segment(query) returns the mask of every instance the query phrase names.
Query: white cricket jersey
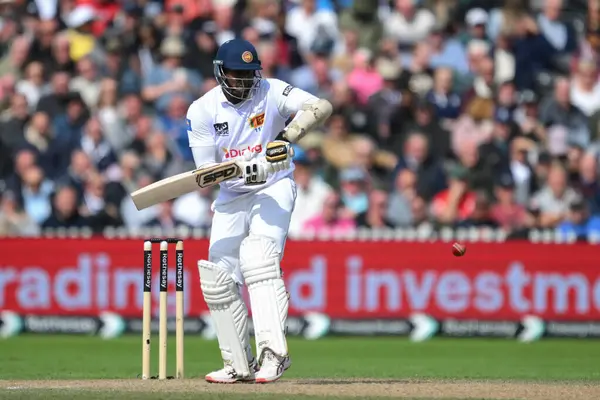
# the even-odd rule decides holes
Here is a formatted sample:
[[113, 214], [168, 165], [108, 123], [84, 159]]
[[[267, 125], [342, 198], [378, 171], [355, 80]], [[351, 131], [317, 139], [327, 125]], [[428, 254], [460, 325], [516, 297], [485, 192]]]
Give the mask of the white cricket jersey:
[[[267, 144], [272, 141], [283, 131], [290, 116], [298, 114], [305, 102], [317, 101], [316, 97], [281, 80], [264, 78], [261, 82], [253, 97], [236, 105], [229, 103], [220, 86], [214, 88], [190, 105], [187, 115], [189, 145], [194, 152], [197, 167], [211, 163], [219, 163], [240, 157], [249, 152], [256, 156], [264, 156]], [[238, 196], [256, 191], [271, 185], [281, 179], [292, 175], [294, 167], [292, 162], [290, 169], [269, 175], [266, 182], [261, 185], [245, 185], [244, 179], [234, 179], [220, 183], [220, 190], [216, 203], [225, 203]], [[201, 160], [197, 159], [197, 154], [207, 154]]]

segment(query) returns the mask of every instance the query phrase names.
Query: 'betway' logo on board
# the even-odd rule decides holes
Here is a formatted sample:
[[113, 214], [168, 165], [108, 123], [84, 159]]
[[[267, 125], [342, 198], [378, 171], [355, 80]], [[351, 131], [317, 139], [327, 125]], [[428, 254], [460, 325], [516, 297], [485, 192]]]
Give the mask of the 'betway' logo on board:
[[223, 147], [222, 150], [225, 154], [225, 159], [229, 159], [236, 158], [242, 156], [247, 152], [254, 153], [258, 154], [262, 152], [262, 144], [258, 144], [253, 146], [248, 146], [244, 148], [238, 149], [230, 149]]

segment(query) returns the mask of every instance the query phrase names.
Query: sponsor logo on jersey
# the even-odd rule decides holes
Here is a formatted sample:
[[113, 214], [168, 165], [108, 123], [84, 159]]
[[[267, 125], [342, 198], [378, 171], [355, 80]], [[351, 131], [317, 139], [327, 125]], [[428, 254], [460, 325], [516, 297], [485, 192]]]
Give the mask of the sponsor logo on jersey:
[[250, 118], [249, 121], [251, 128], [255, 129], [259, 129], [260, 128], [264, 125], [265, 119], [265, 114], [264, 112]]
[[223, 122], [225, 123], [215, 123], [213, 126], [215, 130], [215, 134], [218, 136], [228, 136], [229, 134], [228, 126], [228, 122]]
[[190, 131], [192, 131], [191, 122], [191, 120], [190, 119], [186, 119], [187, 126], [187, 130]]
[[288, 85], [284, 90], [282, 94], [287, 97], [291, 91], [293, 88], [294, 90], [294, 86], [290, 85]]
[[225, 154], [225, 159], [229, 159], [236, 158], [242, 156], [248, 152], [257, 154], [261, 153], [263, 149], [261, 144], [259, 144], [252, 146], [248, 146], [244, 148], [238, 149], [230, 149], [223, 147], [222, 150]]

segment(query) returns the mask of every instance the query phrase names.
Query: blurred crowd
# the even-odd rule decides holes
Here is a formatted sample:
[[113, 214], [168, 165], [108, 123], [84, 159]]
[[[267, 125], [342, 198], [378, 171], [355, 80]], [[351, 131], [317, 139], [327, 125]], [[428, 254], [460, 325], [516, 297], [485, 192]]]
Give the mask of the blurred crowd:
[[291, 236], [312, 232], [347, 233], [357, 228], [408, 227], [434, 229], [439, 227], [500, 228], [516, 238], [533, 228], [553, 228], [583, 236], [600, 228], [599, 156], [600, 152], [600, 1], [591, 0], [0, 0], [0, 234], [36, 235], [43, 228], [90, 227], [97, 233], [108, 227], [210, 227], [213, 190], [203, 190], [139, 212], [127, 194], [154, 181], [195, 168], [187, 140], [185, 114], [190, 103], [216, 85], [211, 64], [219, 44], [238, 36], [255, 43], [264, 68], [262, 76], [279, 78], [334, 103], [334, 113], [322, 129], [308, 134], [295, 151], [298, 202], [291, 221]]

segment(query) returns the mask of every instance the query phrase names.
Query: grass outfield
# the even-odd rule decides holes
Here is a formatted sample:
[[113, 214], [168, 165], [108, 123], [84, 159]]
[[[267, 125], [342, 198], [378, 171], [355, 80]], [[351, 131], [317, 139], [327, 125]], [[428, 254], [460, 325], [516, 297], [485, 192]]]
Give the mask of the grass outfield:
[[[22, 336], [0, 342], [0, 399], [84, 398], [173, 399], [318, 399], [324, 396], [337, 399], [374, 399], [388, 397], [408, 399], [478, 399], [600, 399], [600, 342], [587, 340], [549, 340], [528, 344], [505, 340], [465, 339], [438, 339], [422, 343], [412, 343], [402, 338], [330, 338], [313, 341], [290, 339], [289, 346], [293, 364], [282, 381], [269, 385], [210, 385], [203, 382], [201, 376], [221, 365], [217, 343], [187, 336], [185, 346], [185, 371], [187, 379], [181, 381], [151, 382], [135, 379], [141, 370], [141, 338], [134, 335], [106, 342], [95, 337], [65, 336]], [[174, 373], [174, 339], [169, 344], [169, 374]], [[152, 359], [154, 373], [157, 367], [158, 349], [153, 346]]]

